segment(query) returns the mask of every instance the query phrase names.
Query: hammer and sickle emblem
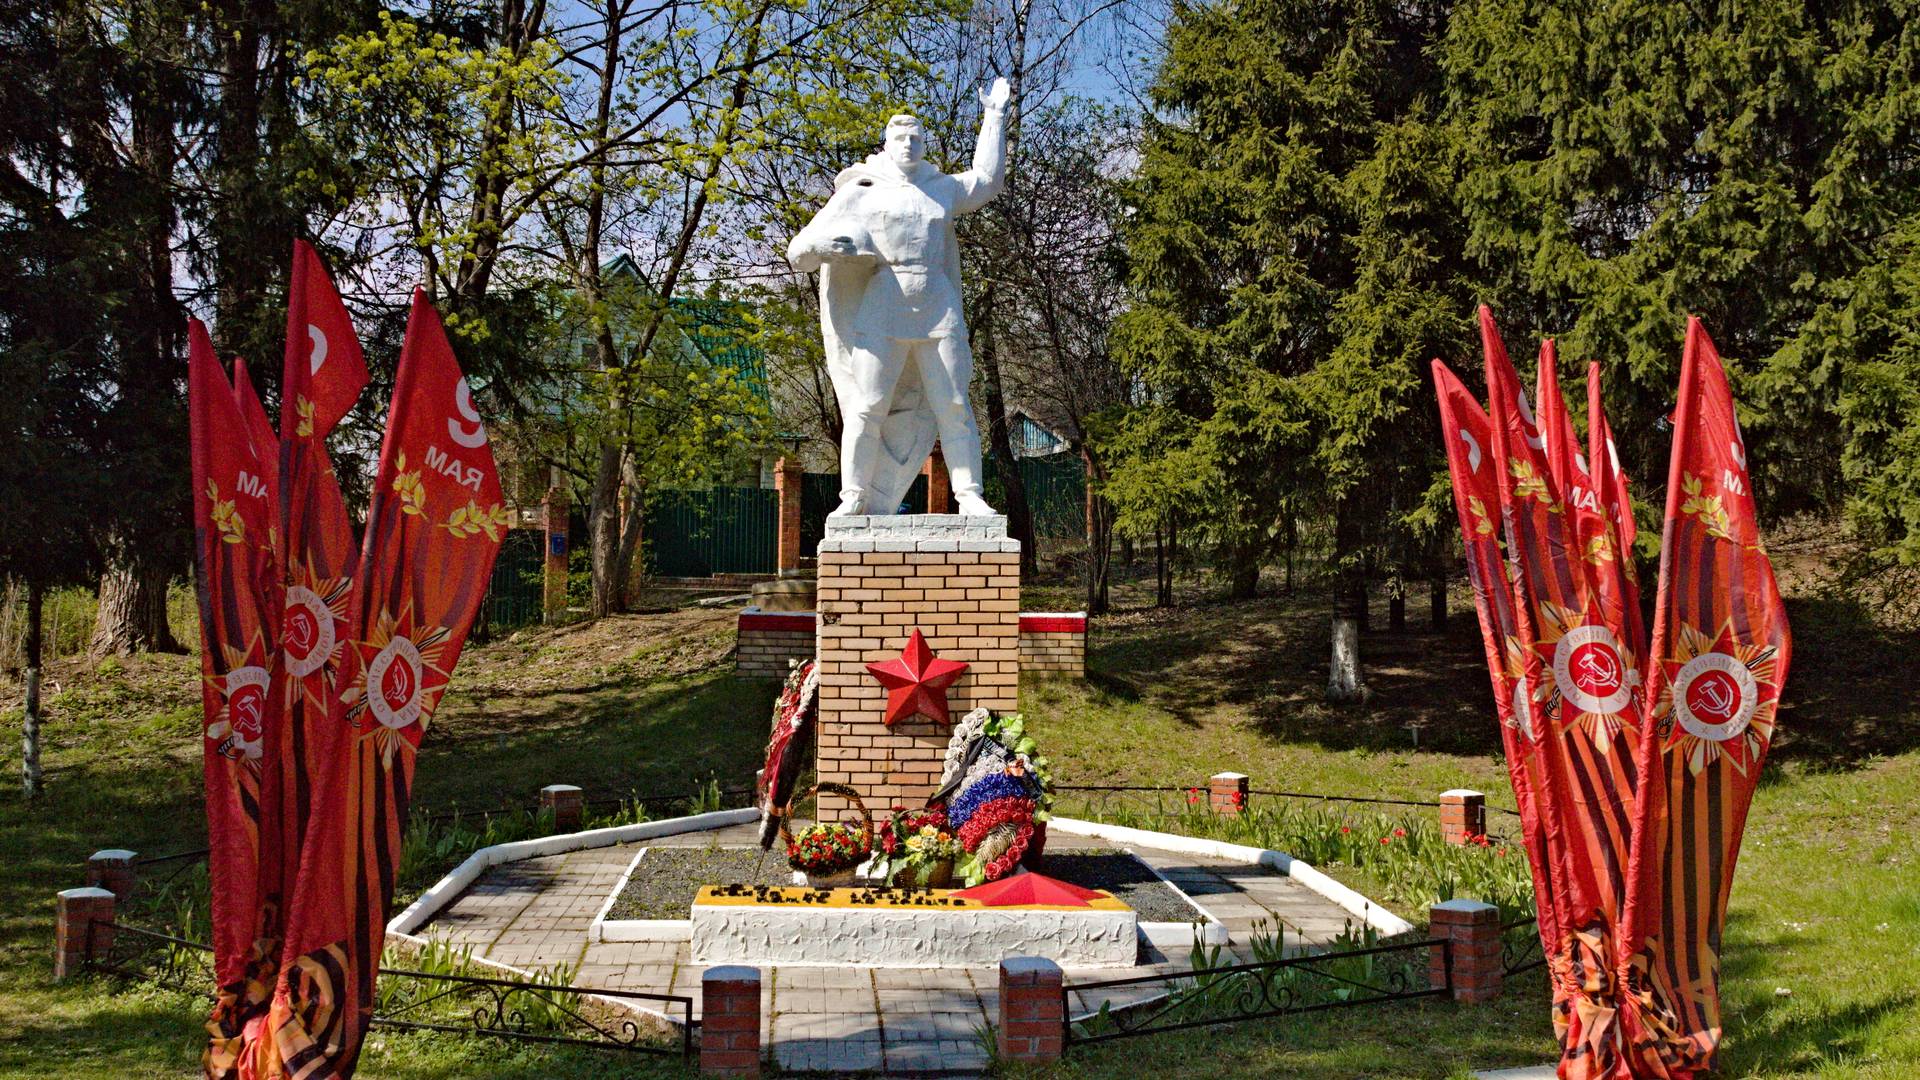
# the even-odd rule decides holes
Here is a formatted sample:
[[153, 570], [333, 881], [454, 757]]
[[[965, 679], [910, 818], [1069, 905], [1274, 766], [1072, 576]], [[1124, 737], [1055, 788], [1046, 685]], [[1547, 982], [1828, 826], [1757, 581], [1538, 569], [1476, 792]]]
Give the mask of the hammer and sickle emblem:
[[1723, 719], [1731, 715], [1733, 708], [1733, 700], [1724, 683], [1716, 679], [1705, 684], [1699, 691], [1700, 700], [1695, 710], [1705, 712]]
[[1619, 685], [1619, 674], [1617, 666], [1610, 657], [1604, 655], [1597, 649], [1589, 649], [1580, 658], [1580, 662], [1589, 678], [1597, 685], [1612, 687]]

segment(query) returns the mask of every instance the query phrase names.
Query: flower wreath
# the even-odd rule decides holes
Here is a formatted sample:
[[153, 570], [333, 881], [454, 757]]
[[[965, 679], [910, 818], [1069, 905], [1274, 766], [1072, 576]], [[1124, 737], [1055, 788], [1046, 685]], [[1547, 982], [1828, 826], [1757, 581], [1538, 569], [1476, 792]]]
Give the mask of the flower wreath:
[[1044, 845], [1045, 826], [1051, 801], [1050, 776], [1045, 757], [1040, 755], [1034, 740], [1025, 733], [1023, 718], [1018, 713], [996, 717], [976, 709], [956, 727], [946, 752], [943, 785], [930, 804], [945, 805], [946, 819], [966, 854], [956, 863], [955, 874], [969, 885], [1000, 879], [1023, 863], [1036, 862]]

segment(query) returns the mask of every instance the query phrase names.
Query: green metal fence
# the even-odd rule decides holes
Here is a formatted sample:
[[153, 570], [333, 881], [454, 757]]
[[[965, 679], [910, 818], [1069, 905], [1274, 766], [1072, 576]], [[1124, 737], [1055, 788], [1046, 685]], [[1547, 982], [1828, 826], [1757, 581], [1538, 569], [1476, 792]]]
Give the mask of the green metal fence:
[[777, 498], [775, 490], [760, 488], [716, 487], [702, 490], [654, 492], [650, 497], [642, 535], [648, 574], [667, 577], [701, 577], [724, 573], [769, 574], [777, 571]]
[[475, 636], [484, 641], [542, 621], [544, 592], [543, 587], [543, 531], [535, 529], [510, 529], [504, 537], [475, 628]]

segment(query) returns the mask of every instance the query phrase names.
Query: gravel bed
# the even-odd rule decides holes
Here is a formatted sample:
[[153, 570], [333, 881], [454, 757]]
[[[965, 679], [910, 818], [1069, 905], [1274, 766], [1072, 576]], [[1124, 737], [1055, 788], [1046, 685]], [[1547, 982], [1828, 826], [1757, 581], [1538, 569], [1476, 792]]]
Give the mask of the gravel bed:
[[[693, 898], [704, 884], [791, 885], [791, 872], [781, 854], [752, 847], [650, 847], [608, 913], [608, 920], [687, 919]], [[1190, 922], [1198, 915], [1189, 904], [1139, 860], [1121, 851], [1082, 849], [1043, 856], [1041, 870], [1050, 876], [1089, 888], [1106, 889], [1135, 909], [1140, 919], [1149, 922]]]

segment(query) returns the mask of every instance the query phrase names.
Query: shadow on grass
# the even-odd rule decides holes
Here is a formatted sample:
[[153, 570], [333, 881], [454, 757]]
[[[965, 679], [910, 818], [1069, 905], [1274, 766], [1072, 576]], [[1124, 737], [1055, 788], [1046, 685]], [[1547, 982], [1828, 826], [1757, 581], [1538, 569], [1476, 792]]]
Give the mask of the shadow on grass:
[[1920, 631], [1891, 628], [1874, 619], [1861, 602], [1843, 595], [1788, 599], [1788, 618], [1793, 630], [1794, 650], [1774, 754], [1815, 770], [1855, 768], [1875, 757], [1893, 755], [1920, 748], [1920, 718], [1913, 683], [1915, 657], [1920, 655]]
[[[1329, 660], [1329, 617], [1324, 597], [1298, 595], [1119, 613], [1098, 623], [1090, 643], [1089, 686], [1110, 701], [1132, 702], [1145, 699], [1189, 727], [1222, 708], [1245, 714], [1255, 731], [1274, 743], [1311, 743], [1330, 750], [1405, 751], [1413, 746], [1416, 726], [1421, 749], [1444, 754], [1497, 754], [1500, 744], [1477, 625], [1457, 611], [1445, 631], [1376, 629], [1362, 636], [1361, 650], [1369, 698], [1352, 706], [1332, 706], [1323, 699]], [[1374, 626], [1385, 627], [1384, 610], [1375, 614]]]
[[[1501, 751], [1479, 628], [1464, 597], [1457, 597], [1446, 631], [1387, 631], [1379, 610], [1360, 645], [1368, 699], [1340, 707], [1324, 701], [1329, 649], [1327, 605], [1317, 597], [1298, 595], [1120, 612], [1098, 621], [1089, 644], [1089, 685], [1099, 699], [1128, 703], [1146, 700], [1191, 728], [1221, 709], [1245, 713], [1254, 729], [1273, 743], [1310, 744], [1330, 750], [1405, 751], [1413, 747], [1415, 727], [1421, 751], [1458, 755], [1494, 755]], [[1920, 632], [1888, 627], [1850, 596], [1823, 595], [1788, 599], [1795, 649], [1774, 755], [1814, 770], [1853, 769], [1878, 758], [1920, 749], [1920, 716], [1912, 686], [1913, 657], [1920, 654]], [[1762, 783], [1777, 779], [1780, 770], [1767, 770]]]
[[437, 728], [423, 748], [417, 790], [423, 804], [493, 805], [488, 798], [527, 801], [545, 784], [568, 783], [585, 788], [589, 796], [688, 792], [711, 776], [725, 788], [749, 784], [765, 742], [776, 681], [738, 679], [730, 673], [716, 673], [662, 683], [616, 685], [593, 693], [565, 692], [549, 695], [542, 708], [502, 719], [465, 715]]

